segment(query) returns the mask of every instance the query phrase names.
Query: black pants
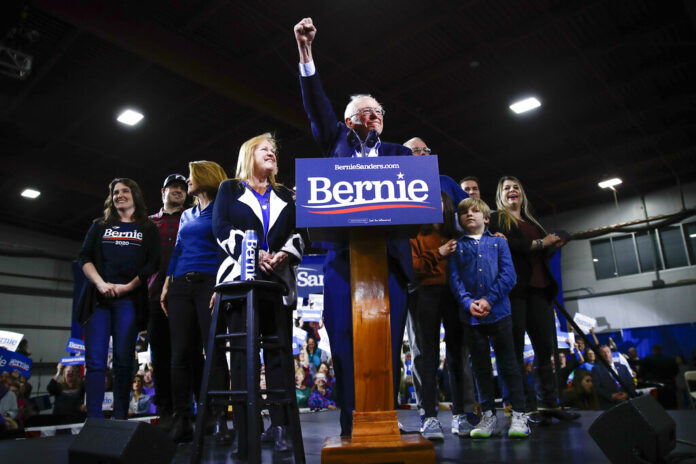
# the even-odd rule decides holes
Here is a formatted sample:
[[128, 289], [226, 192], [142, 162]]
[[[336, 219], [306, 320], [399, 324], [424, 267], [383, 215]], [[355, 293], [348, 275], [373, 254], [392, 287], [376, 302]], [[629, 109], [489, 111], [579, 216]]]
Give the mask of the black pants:
[[436, 379], [440, 356], [440, 322], [442, 321], [445, 329], [447, 361], [453, 405], [453, 414], [460, 414], [474, 411], [474, 392], [473, 381], [469, 358], [469, 347], [462, 339], [462, 328], [458, 314], [458, 306], [452, 295], [448, 285], [431, 285], [418, 287], [409, 297], [408, 319], [407, 326], [413, 362], [413, 381], [416, 392], [419, 409], [425, 409], [425, 417], [436, 417], [438, 409]]
[[493, 346], [499, 375], [508, 389], [508, 395], [513, 411], [523, 412], [525, 407], [525, 401], [522, 376], [517, 367], [512, 331], [512, 321], [510, 317], [506, 317], [496, 322], [489, 324], [470, 325], [462, 324], [463, 336], [470, 346], [474, 373], [479, 391], [479, 400], [483, 411], [495, 411], [495, 390], [490, 353], [490, 346]]
[[[200, 386], [200, 372], [202, 371], [201, 356], [204, 344], [208, 340], [211, 318], [210, 300], [214, 292], [215, 278], [214, 274], [202, 274], [201, 280], [190, 282], [183, 278], [175, 278], [169, 289], [167, 304], [171, 337], [171, 368], [172, 390], [174, 412], [185, 415], [190, 414], [191, 398], [192, 391], [198, 393]], [[213, 361], [209, 389], [228, 389], [229, 377], [224, 351], [218, 350]]]
[[554, 350], [555, 324], [553, 309], [545, 294], [543, 289], [529, 288], [526, 296], [519, 296], [511, 297], [511, 307], [515, 352], [520, 371], [523, 378], [523, 385], [527, 404], [525, 408], [529, 411], [536, 409], [536, 390], [527, 380], [523, 357], [525, 329], [529, 336], [534, 350], [536, 367], [540, 385], [541, 407], [556, 407], [558, 403], [558, 392], [551, 363], [551, 356]]
[[[292, 309], [283, 306], [280, 311], [273, 311], [272, 307], [267, 300], [258, 299], [259, 311], [257, 323], [260, 334], [268, 336], [275, 335], [279, 336], [279, 342], [286, 347], [285, 353], [288, 357], [286, 364], [292, 367], [293, 363], [291, 346], [292, 320]], [[288, 379], [282, 368], [282, 352], [274, 349], [263, 350], [263, 360], [265, 368], [266, 389], [280, 389], [285, 387], [288, 382], [294, 384], [294, 378]], [[233, 350], [230, 353], [231, 381], [233, 390], [247, 390], [246, 375], [247, 368], [245, 351]], [[240, 304], [232, 306], [227, 313], [227, 325], [230, 332], [241, 332], [246, 330], [246, 308]], [[268, 407], [272, 426], [278, 426], [287, 425], [288, 419], [284, 406], [272, 405]], [[245, 408], [240, 408], [241, 415], [235, 412], [235, 419], [237, 427], [246, 427]], [[269, 394], [269, 399], [278, 398], [284, 396], [281, 394]], [[244, 346], [244, 340], [236, 340], [232, 342], [236, 345]]]
[[161, 308], [159, 298], [155, 301], [150, 301], [148, 328], [148, 332], [150, 340], [150, 347], [152, 356], [153, 376], [155, 391], [153, 401], [157, 408], [158, 414], [169, 413], [173, 412], [173, 407], [171, 383], [171, 357], [170, 334], [169, 322], [167, 317]]

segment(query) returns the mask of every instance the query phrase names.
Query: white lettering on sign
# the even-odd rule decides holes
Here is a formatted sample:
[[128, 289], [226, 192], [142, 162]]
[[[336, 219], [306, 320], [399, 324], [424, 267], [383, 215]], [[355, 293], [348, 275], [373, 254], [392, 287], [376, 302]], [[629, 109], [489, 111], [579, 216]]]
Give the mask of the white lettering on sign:
[[425, 202], [429, 196], [427, 184], [422, 179], [416, 179], [409, 182], [400, 179], [395, 182], [389, 180], [373, 181], [356, 181], [352, 182], [340, 181], [332, 186], [330, 179], [325, 177], [309, 177], [310, 189], [310, 197], [307, 204], [318, 205], [330, 204], [339, 205], [356, 205], [380, 202], [391, 202], [395, 201], [408, 202]]
[[24, 371], [28, 371], [30, 367], [28, 363], [21, 361], [17, 359], [11, 359], [8, 365], [8, 368], [16, 368]]
[[324, 286], [324, 275], [314, 275], [304, 270], [300, 270], [297, 274], [297, 280], [298, 286], [302, 287], [311, 286], [309, 287]]
[[108, 228], [104, 231], [104, 238], [108, 238], [117, 239], [117, 238], [124, 239], [131, 239], [142, 240], [143, 236], [143, 232], [135, 231], [122, 232]]
[[254, 280], [256, 261], [255, 263], [257, 240], [249, 239], [247, 242], [247, 246], [245, 250], [245, 255], [243, 259], [243, 264], [245, 268], [245, 272], [247, 277], [251, 278], [247, 280]]

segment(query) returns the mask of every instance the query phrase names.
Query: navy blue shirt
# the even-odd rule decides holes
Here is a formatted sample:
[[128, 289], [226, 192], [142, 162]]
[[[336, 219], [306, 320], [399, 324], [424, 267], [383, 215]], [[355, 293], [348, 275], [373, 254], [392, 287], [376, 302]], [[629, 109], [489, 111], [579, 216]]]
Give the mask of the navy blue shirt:
[[211, 202], [201, 213], [199, 204], [182, 212], [175, 248], [166, 274], [180, 277], [189, 272], [199, 272], [216, 275], [218, 265], [217, 257], [218, 247], [212, 228], [212, 218], [214, 202]]
[[104, 233], [101, 238], [101, 243], [103, 262], [103, 281], [118, 284], [128, 284], [138, 272], [138, 258], [140, 249], [143, 245], [143, 228], [134, 222], [120, 222], [110, 227], [106, 227]]
[[259, 202], [262, 209], [262, 213], [264, 233], [263, 242], [261, 248], [267, 251], [269, 250], [267, 241], [267, 237], [269, 228], [270, 218], [270, 197], [271, 187], [269, 186], [264, 194], [260, 194], [248, 185], [246, 181], [242, 181], [243, 185], [251, 191]]

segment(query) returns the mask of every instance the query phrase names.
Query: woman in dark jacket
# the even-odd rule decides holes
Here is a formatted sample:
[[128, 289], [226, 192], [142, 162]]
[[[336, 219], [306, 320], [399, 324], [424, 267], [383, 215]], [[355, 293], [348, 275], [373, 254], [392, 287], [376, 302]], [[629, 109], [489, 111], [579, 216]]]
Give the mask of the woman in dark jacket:
[[114, 417], [121, 420], [127, 417], [134, 348], [138, 331], [146, 329], [147, 313], [147, 280], [156, 271], [159, 260], [160, 239], [156, 226], [148, 219], [145, 203], [140, 189], [135, 181], [125, 178], [115, 178], [109, 185], [109, 194], [105, 202], [104, 216], [95, 220], [87, 234], [79, 254], [79, 259], [84, 273], [88, 280], [83, 287], [78, 305], [78, 319], [84, 326], [85, 339], [87, 412], [89, 417], [102, 417], [102, 403], [104, 397], [109, 338], [113, 337], [114, 407]]
[[[534, 350], [541, 387], [542, 400], [539, 410], [549, 410], [548, 414], [561, 419], [567, 419], [571, 416], [559, 409], [558, 393], [551, 363], [554, 346], [555, 321], [552, 303], [558, 292], [559, 287], [551, 272], [549, 261], [558, 248], [564, 244], [561, 238], [553, 233], [548, 233], [533, 216], [521, 182], [516, 177], [506, 176], [499, 180], [496, 193], [496, 203], [498, 210], [492, 215], [489, 227], [490, 231], [504, 234], [508, 242], [517, 276], [517, 283], [510, 293], [511, 311], [513, 326], [513, 334], [516, 354], [522, 375], [526, 379], [523, 356], [525, 330], [528, 334]], [[528, 410], [535, 410], [535, 391], [525, 380], [524, 385]]]
[[[213, 228], [218, 241], [225, 253], [225, 257], [218, 271], [218, 282], [239, 280], [241, 272], [240, 262], [241, 244], [246, 230], [256, 230], [259, 246], [258, 261], [262, 279], [280, 282], [286, 286], [288, 293], [282, 298], [286, 309], [279, 321], [267, 307], [260, 307], [260, 331], [264, 334], [277, 334], [280, 324], [285, 325], [286, 333], [292, 334], [292, 311], [296, 303], [296, 289], [295, 268], [300, 262], [304, 245], [301, 237], [295, 230], [295, 206], [292, 192], [275, 181], [277, 171], [276, 142], [269, 132], [246, 141], [240, 149], [235, 178], [222, 183], [216, 199], [213, 215]], [[272, 437], [277, 451], [287, 450], [290, 446], [286, 436], [287, 418], [281, 406], [270, 406], [271, 426], [262, 439], [268, 440]], [[266, 378], [270, 389], [282, 387], [283, 377], [280, 357], [277, 350], [268, 350], [264, 355]], [[246, 388], [238, 385], [244, 377], [241, 371], [241, 353], [231, 352], [231, 360], [233, 389]], [[244, 324], [240, 309], [228, 316], [231, 331], [243, 330]], [[235, 415], [236, 425], [244, 427], [246, 422]], [[288, 346], [288, 353], [291, 342], [290, 338], [280, 341]], [[287, 363], [292, 364], [293, 360], [288, 358]]]
[[52, 377], [47, 386], [47, 392], [55, 397], [53, 412], [54, 416], [60, 417], [60, 423], [72, 423], [81, 422], [85, 420], [84, 405], [85, 388], [83, 380], [80, 376], [80, 367], [76, 365], [64, 366], [60, 361], [57, 365], [56, 374]]

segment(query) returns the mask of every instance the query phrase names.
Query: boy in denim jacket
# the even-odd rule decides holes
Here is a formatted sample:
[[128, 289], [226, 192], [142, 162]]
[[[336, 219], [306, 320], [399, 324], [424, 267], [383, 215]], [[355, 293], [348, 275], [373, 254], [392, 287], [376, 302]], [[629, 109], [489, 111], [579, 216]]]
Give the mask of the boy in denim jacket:
[[457, 241], [456, 251], [450, 255], [448, 269], [449, 283], [459, 307], [459, 312], [462, 323], [462, 338], [470, 347], [473, 370], [479, 391], [479, 400], [483, 413], [481, 421], [471, 432], [471, 437], [486, 438], [497, 433], [497, 420], [495, 415], [494, 384], [489, 344], [493, 345], [499, 374], [509, 390], [509, 398], [513, 409], [511, 425], [507, 435], [514, 437], [527, 437], [531, 433], [524, 412], [525, 400], [521, 375], [516, 362], [512, 332], [511, 309], [508, 294], [516, 282], [516, 275], [508, 246], [504, 238], [493, 236], [486, 227], [490, 219], [490, 209], [485, 202], [477, 198], [467, 198], [458, 205], [457, 215], [464, 233]]

